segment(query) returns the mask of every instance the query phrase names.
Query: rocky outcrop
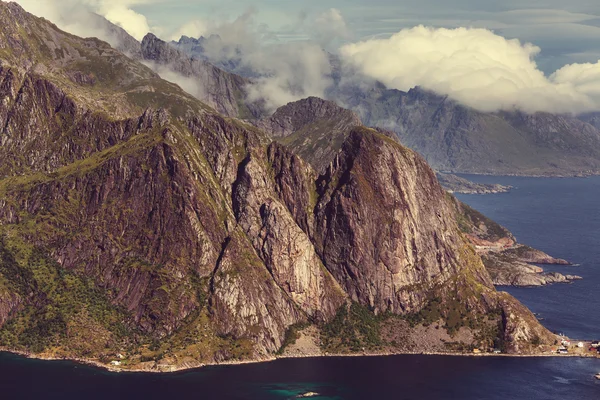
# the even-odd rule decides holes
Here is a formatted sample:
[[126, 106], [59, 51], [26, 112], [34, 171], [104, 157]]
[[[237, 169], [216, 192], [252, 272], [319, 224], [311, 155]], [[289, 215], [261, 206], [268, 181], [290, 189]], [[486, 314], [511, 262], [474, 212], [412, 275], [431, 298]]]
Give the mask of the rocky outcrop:
[[462, 242], [456, 234], [451, 209], [445, 200], [445, 195], [431, 170], [422, 158], [383, 135], [362, 128], [352, 131], [333, 164], [318, 182], [320, 198], [316, 208], [316, 238], [318, 250], [325, 264], [352, 299], [380, 311], [403, 312], [418, 310], [426, 300], [426, 293], [457, 275], [462, 268], [459, 253]]
[[238, 233], [227, 241], [211, 282], [211, 290], [210, 307], [214, 322], [220, 334], [250, 340], [254, 347], [254, 356], [263, 356], [276, 352], [281, 346], [288, 327], [305, 319], [294, 303], [278, 286], [250, 246], [245, 236]]
[[503, 255], [513, 258], [515, 258], [522, 262], [528, 263], [539, 264], [569, 265], [571, 264], [563, 259], [558, 259], [551, 256], [539, 250], [523, 245], [518, 245], [504, 251]]
[[448, 192], [452, 193], [475, 194], [491, 194], [504, 193], [510, 191], [513, 187], [496, 184], [485, 184], [475, 183], [453, 174], [442, 173], [438, 172], [436, 175], [440, 183]]
[[503, 286], [542, 286], [555, 283], [569, 283], [583, 278], [575, 275], [563, 275], [556, 272], [546, 273], [543, 268], [531, 264], [547, 264], [570, 265], [568, 261], [555, 258], [539, 250], [518, 243], [510, 231], [468, 206], [452, 198], [460, 228], [481, 256], [486, 268], [490, 275], [494, 285]]
[[502, 336], [504, 349], [509, 353], [530, 353], [545, 344], [554, 344], [557, 337], [541, 326], [532, 312], [505, 292], [498, 293], [501, 312], [502, 322]]
[[543, 268], [533, 265], [511, 256], [503, 252], [498, 253], [494, 252], [489, 252], [482, 255], [483, 261], [492, 279], [494, 285], [503, 286], [543, 286], [556, 283], [569, 283], [573, 281], [583, 279], [575, 275], [565, 275], [555, 272], [544, 272]]
[[352, 129], [363, 124], [355, 113], [340, 107], [333, 102], [324, 100], [314, 97], [309, 98], [290, 103], [280, 108], [269, 118], [254, 122], [256, 126], [268, 133], [276, 140], [291, 148], [294, 152], [307, 161], [314, 167], [316, 171], [323, 172], [339, 150]]
[[279, 199], [275, 192], [273, 178], [261, 160], [266, 159], [265, 155], [257, 156], [250, 155], [240, 166], [240, 172], [234, 186], [233, 203], [238, 222], [253, 242], [254, 247], [278, 284], [310, 318], [316, 321], [326, 321], [333, 317], [340, 306], [345, 303], [345, 294], [321, 262], [307, 234], [297, 224], [285, 205]]

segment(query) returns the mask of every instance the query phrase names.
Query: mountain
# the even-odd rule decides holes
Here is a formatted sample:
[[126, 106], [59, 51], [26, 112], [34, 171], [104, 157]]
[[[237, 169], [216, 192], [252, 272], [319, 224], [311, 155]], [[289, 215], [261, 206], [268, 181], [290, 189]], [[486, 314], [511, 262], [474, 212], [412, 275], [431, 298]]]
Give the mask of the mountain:
[[171, 41], [170, 45], [184, 53], [189, 55], [196, 59], [203, 60], [210, 63], [223, 70], [251, 79], [260, 76], [254, 71], [242, 63], [242, 51], [238, 46], [226, 43], [222, 39], [219, 35], [209, 35], [208, 37], [192, 38], [187, 36], [183, 36], [177, 41]]
[[[335, 83], [328, 91], [327, 98], [346, 108], [355, 112], [365, 125], [394, 131], [404, 145], [421, 153], [434, 168], [441, 171], [461, 173], [557, 176], [568, 176], [594, 174], [600, 173], [600, 130], [596, 113], [578, 116], [543, 113], [528, 114], [519, 111], [486, 113], [472, 109], [448, 98], [417, 87], [407, 92], [389, 89], [379, 83], [352, 83], [355, 79], [346, 77], [340, 59], [334, 55], [329, 55]], [[242, 56], [239, 49], [223, 43], [220, 37], [214, 35], [197, 39], [186, 37], [170, 44], [185, 53], [218, 65], [222, 69], [249, 77], [255, 77], [256, 73], [243, 67]]]
[[133, 37], [126, 31], [122, 28], [112, 23], [102, 16], [91, 12], [85, 15], [85, 21], [91, 26], [87, 27], [102, 34], [102, 39], [106, 41], [114, 48], [134, 59], [138, 60], [142, 58], [140, 42]]
[[355, 113], [340, 107], [333, 102], [314, 97], [305, 99], [290, 103], [280, 108], [270, 117], [254, 122], [256, 126], [266, 132], [274, 139], [286, 145], [320, 172], [324, 171], [341, 148], [343, 143], [353, 128], [363, 125]]
[[[230, 360], [263, 360], [285, 352], [298, 332], [313, 332], [314, 354], [406, 351], [405, 335], [417, 337], [407, 350], [456, 351], [470, 346], [501, 347], [510, 352], [544, 352], [555, 339], [526, 308], [507, 294], [496, 292], [481, 260], [458, 227], [455, 206], [423, 158], [382, 133], [359, 125], [353, 117], [323, 173], [255, 126], [222, 115], [134, 59], [129, 58], [98, 39], [82, 39], [66, 33], [45, 20], [31, 16], [15, 3], [0, 4], [0, 347], [50, 357], [82, 358], [106, 365], [120, 356], [123, 369], [171, 370]], [[350, 114], [310, 98], [305, 112], [287, 113], [292, 130], [319, 122], [310, 114], [326, 109], [338, 116]], [[430, 337], [431, 348], [423, 344], [420, 337]], [[307, 131], [307, 141], [318, 137]]]
[[381, 85], [375, 85], [369, 90], [351, 86], [341, 86], [331, 92], [330, 97], [358, 114], [367, 126], [378, 126], [395, 131], [403, 144], [421, 153], [434, 168], [442, 171], [483, 174], [546, 175], [580, 175], [600, 173], [600, 131], [594, 126], [572, 116], [543, 113], [528, 114], [516, 111], [510, 112], [483, 113], [464, 106], [446, 97], [418, 88], [405, 92], [387, 89]]
[[100, 36], [116, 49], [134, 60], [139, 61], [148, 66], [167, 80], [180, 86], [189, 93], [212, 107], [221, 114], [226, 116], [253, 119], [262, 117], [265, 113], [260, 101], [249, 101], [246, 90], [251, 81], [236, 74], [227, 72], [207, 62], [184, 53], [150, 33], [145, 36], [141, 43], [131, 36], [123, 29], [99, 15], [89, 12], [85, 17], [91, 29], [98, 32]]
[[[229, 117], [250, 118], [257, 118], [264, 114], [260, 102], [253, 102], [248, 99], [246, 88], [251, 82], [247, 79], [220, 69], [203, 60], [194, 58], [178, 50], [166, 42], [161, 40], [152, 34], [147, 34], [141, 44], [141, 52], [143, 60], [153, 63], [155, 68], [160, 72], [166, 69], [168, 77], [178, 83], [189, 92], [213, 107], [218, 112]], [[173, 77], [173, 73], [178, 75]]]

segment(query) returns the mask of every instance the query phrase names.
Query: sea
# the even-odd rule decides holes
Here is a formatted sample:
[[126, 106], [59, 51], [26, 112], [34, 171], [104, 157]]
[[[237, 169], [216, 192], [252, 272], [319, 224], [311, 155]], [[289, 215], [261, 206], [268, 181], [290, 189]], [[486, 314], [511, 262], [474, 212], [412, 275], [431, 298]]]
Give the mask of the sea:
[[[532, 357], [476, 357], [409, 355], [381, 357], [334, 357], [299, 359], [284, 359], [265, 363], [211, 367], [169, 374], [113, 373], [73, 362], [32, 360], [0, 352], [0, 399], [50, 399], [71, 400], [120, 399], [207, 399], [266, 400], [307, 398], [314, 399], [335, 399], [496, 400], [524, 399], [531, 400], [600, 400], [600, 382], [592, 377], [600, 371], [600, 359]], [[556, 257], [567, 259], [576, 266], [544, 266], [547, 270], [583, 276], [582, 281], [539, 288], [498, 288], [512, 294], [534, 311], [549, 329], [577, 339], [600, 339], [600, 177], [563, 179], [481, 176], [468, 176], [469, 180], [485, 183], [498, 183], [515, 187], [510, 193], [483, 195], [457, 195], [460, 199], [510, 229], [520, 242], [543, 250]]]

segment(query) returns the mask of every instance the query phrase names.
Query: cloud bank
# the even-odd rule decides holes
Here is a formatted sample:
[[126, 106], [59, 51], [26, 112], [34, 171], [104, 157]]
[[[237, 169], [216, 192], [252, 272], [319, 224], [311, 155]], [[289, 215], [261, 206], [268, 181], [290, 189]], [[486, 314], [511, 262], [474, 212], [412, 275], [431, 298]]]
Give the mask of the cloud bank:
[[[222, 68], [253, 78], [254, 84], [247, 89], [251, 100], [264, 99], [267, 108], [272, 110], [288, 102], [311, 96], [325, 97], [334, 82], [330, 55], [324, 49], [335, 49], [340, 42], [345, 42], [338, 50], [344, 75], [341, 82], [352, 82], [366, 88], [370, 82], [379, 81], [389, 88], [406, 91], [416, 86], [434, 91], [481, 111], [490, 111], [519, 109], [526, 112], [581, 113], [600, 110], [600, 63], [569, 64], [549, 75], [544, 74], [535, 62], [542, 49], [532, 44], [505, 38], [489, 30], [480, 28], [434, 28], [422, 26], [404, 29], [388, 37], [349, 43], [352, 34], [340, 10], [333, 8], [317, 14], [299, 16], [297, 24], [289, 28], [289, 38], [297, 34], [298, 40], [283, 41], [265, 25], [256, 22], [256, 10], [252, 9], [232, 20], [193, 19], [172, 32], [171, 39], [178, 39], [181, 34], [197, 38], [204, 35], [202, 57]], [[63, 29], [80, 36], [97, 36], [112, 43], [110, 35], [88, 15], [93, 12], [122, 27], [139, 40], [152, 29], [145, 16], [134, 10], [135, 6], [149, 3], [154, 0], [16, 0], [28, 11], [51, 20]], [[587, 15], [572, 14], [577, 21], [588, 19]], [[186, 81], [184, 86], [194, 88], [199, 85]]]
[[374, 39], [345, 45], [339, 50], [343, 60], [366, 76], [379, 81], [388, 87], [406, 91], [416, 86], [422, 87], [450, 97], [464, 104], [482, 111], [508, 110], [517, 108], [527, 112], [543, 111], [565, 113], [576, 113], [600, 109], [600, 64], [574, 65], [567, 66], [546, 78], [533, 59], [541, 52], [539, 48], [529, 43], [522, 43], [518, 40], [508, 40], [488, 30], [463, 28], [451, 29], [436, 29], [419, 26], [414, 28], [402, 30], [388, 39]]

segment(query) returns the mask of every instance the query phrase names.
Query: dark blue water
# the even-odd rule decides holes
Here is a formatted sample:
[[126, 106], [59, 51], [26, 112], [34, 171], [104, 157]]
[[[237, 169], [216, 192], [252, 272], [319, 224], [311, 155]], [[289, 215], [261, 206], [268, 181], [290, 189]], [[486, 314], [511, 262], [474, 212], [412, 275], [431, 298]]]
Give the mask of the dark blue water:
[[522, 399], [535, 400], [560, 399], [597, 400], [600, 396], [600, 383], [591, 376], [600, 368], [600, 362], [591, 359], [519, 358], [412, 356], [337, 358], [282, 360], [270, 363], [209, 368], [183, 373], [158, 375], [146, 374], [113, 374], [66, 362], [44, 362], [20, 359], [13, 356], [0, 354], [0, 395], [2, 399], [94, 400], [99, 399], [259, 399], [263, 400], [290, 399], [308, 391], [321, 393], [316, 399], [374, 400], [379, 399], [449, 399], [488, 399], [493, 400]]
[[[263, 400], [290, 399], [307, 392], [321, 393], [313, 399], [388, 399], [531, 400], [578, 399], [600, 400], [600, 382], [592, 377], [600, 371], [600, 360], [568, 358], [453, 357], [423, 356], [367, 357], [281, 360], [269, 363], [234, 366], [213, 367], [176, 374], [116, 374], [68, 362], [48, 362], [31, 360], [0, 353], [0, 399], [58, 399], [63, 400], [128, 399], [210, 399]], [[600, 197], [600, 178], [580, 179], [539, 179], [503, 177], [469, 177], [476, 181], [509, 184], [517, 188], [509, 194], [458, 197], [511, 229], [520, 241], [582, 265], [578, 267], [562, 267], [555, 270], [582, 275], [586, 279], [571, 285], [557, 285], [536, 289], [510, 289], [508, 290], [545, 319], [544, 323], [551, 329], [579, 338], [600, 338], [600, 245], [600, 215], [597, 204]]]
[[578, 339], [600, 339], [600, 177], [563, 179], [475, 176], [464, 176], [475, 182], [508, 184], [516, 188], [509, 193], [490, 195], [457, 195], [460, 199], [511, 230], [520, 242], [548, 252], [552, 256], [566, 259], [580, 266], [570, 267], [544, 266], [546, 270], [582, 276], [585, 280], [566, 285], [555, 285], [539, 288], [500, 288], [512, 294], [544, 319], [543, 323], [550, 329]]

